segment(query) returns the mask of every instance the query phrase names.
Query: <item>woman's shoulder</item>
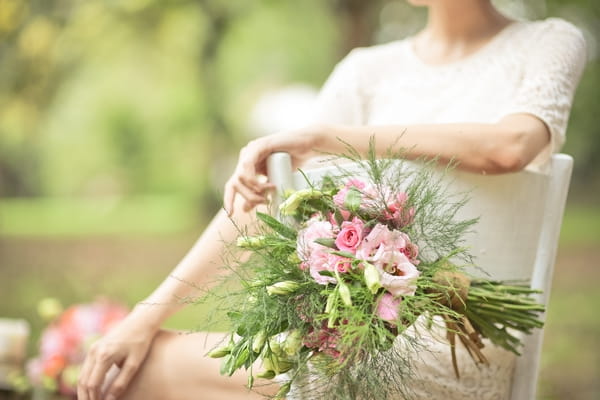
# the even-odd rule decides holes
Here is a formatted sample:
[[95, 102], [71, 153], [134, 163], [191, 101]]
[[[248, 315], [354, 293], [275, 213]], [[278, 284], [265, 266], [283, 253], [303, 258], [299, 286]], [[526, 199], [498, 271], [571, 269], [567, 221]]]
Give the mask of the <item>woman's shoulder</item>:
[[583, 70], [587, 60], [587, 48], [585, 39], [582, 31], [572, 23], [560, 18], [547, 18], [549, 19], [521, 23], [521, 28], [517, 30], [516, 35], [510, 41], [512, 45], [506, 45], [511, 49], [511, 54], [520, 53], [519, 59], [526, 66], [539, 70], [551, 70], [562, 71], [562, 74], [572, 76], [574, 80], [578, 80]]
[[582, 31], [576, 26], [572, 23], [568, 21], [561, 18], [555, 17], [551, 17], [546, 19], [541, 20], [537, 20], [529, 22], [537, 31], [542, 32], [554, 34], [562, 34], [579, 36], [583, 36]]
[[585, 39], [582, 31], [572, 23], [563, 19], [555, 17], [551, 17], [543, 20], [527, 21], [516, 22], [518, 29], [515, 28], [514, 35], [519, 36], [523, 43], [534, 45], [539, 48], [541, 46], [542, 49], [563, 45], [579, 47], [585, 49]]

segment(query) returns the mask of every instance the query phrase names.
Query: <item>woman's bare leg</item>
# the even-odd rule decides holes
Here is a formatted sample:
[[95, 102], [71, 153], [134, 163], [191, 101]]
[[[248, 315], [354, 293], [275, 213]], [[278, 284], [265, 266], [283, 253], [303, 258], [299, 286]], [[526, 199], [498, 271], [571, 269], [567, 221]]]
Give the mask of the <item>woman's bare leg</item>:
[[149, 353], [147, 357], [120, 400], [216, 400], [225, 399], [230, 400], [243, 399], [248, 400], [265, 398], [258, 393], [274, 395], [277, 391], [279, 386], [269, 381], [257, 380], [254, 393], [245, 387], [248, 375], [245, 371], [238, 371], [231, 377], [221, 376], [219, 372], [221, 360], [208, 357], [205, 353], [222, 343], [224, 334], [200, 332], [196, 333], [187, 333], [168, 331], [160, 331], [155, 338]]

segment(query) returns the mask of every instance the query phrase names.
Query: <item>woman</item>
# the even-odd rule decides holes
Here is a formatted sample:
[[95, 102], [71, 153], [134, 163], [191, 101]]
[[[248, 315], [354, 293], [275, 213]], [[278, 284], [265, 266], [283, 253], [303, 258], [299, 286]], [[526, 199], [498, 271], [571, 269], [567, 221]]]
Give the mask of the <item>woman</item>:
[[[546, 161], [563, 143], [571, 101], [585, 62], [585, 44], [580, 32], [567, 22], [556, 19], [534, 22], [515, 22], [500, 14], [488, 0], [410, 0], [414, 4], [429, 7], [427, 26], [414, 37], [384, 45], [354, 50], [338, 65], [321, 92], [316, 123], [301, 130], [269, 136], [253, 141], [241, 151], [238, 164], [225, 189], [225, 209], [241, 223], [250, 221], [248, 211], [263, 203], [271, 185], [258, 179], [257, 175], [265, 173], [265, 160], [273, 151], [288, 151], [297, 166], [321, 152], [341, 151], [339, 137], [359, 150], [365, 150], [370, 136], [376, 136], [377, 150], [383, 154], [392, 144], [407, 148], [409, 158], [440, 156], [440, 163], [457, 158], [460, 168], [483, 174], [507, 173], [525, 168], [543, 169]], [[219, 362], [205, 357], [205, 352], [222, 338], [216, 334], [181, 335], [158, 330], [161, 323], [181, 305], [176, 299], [190, 295], [193, 289], [182, 281], [207, 284], [217, 272], [223, 241], [231, 241], [237, 233], [225, 212], [220, 212], [173, 273], [147, 300], [137, 306], [122, 324], [93, 346], [82, 369], [78, 393], [80, 400], [115, 399], [247, 399], [259, 397], [243, 388], [246, 377], [241, 373], [229, 379], [219, 376]], [[449, 367], [444, 377], [444, 360], [429, 362], [423, 368], [425, 394], [432, 398], [464, 399], [506, 398], [510, 381], [512, 357], [493, 348], [488, 355], [495, 369], [467, 370], [460, 382], [455, 380]], [[120, 367], [114, 378], [102, 389], [105, 376], [113, 364]]]

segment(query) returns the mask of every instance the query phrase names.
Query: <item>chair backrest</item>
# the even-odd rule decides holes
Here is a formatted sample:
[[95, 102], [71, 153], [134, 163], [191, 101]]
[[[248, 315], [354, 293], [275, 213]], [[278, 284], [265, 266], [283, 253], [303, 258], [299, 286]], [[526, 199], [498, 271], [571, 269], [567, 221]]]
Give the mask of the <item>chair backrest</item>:
[[[477, 265], [489, 275], [483, 275], [480, 270], [469, 271], [474, 274], [500, 280], [529, 280], [532, 287], [543, 291], [538, 300], [547, 305], [561, 224], [569, 185], [573, 160], [569, 155], [559, 154], [552, 157], [549, 173], [544, 174], [528, 171], [508, 174], [485, 176], [453, 170], [445, 179], [449, 179], [451, 189], [459, 192], [470, 191], [470, 199], [458, 217], [472, 218], [479, 217], [479, 221], [474, 230], [465, 240], [475, 258]], [[511, 400], [534, 400], [535, 395], [543, 333], [539, 330], [523, 339], [525, 344], [522, 356], [518, 358], [514, 374]], [[291, 170], [289, 155], [275, 152], [269, 159], [269, 179], [281, 191], [291, 188], [299, 189], [307, 185], [304, 176]], [[335, 173], [333, 166], [304, 171], [310, 182], [318, 182], [324, 175]], [[273, 202], [278, 203], [279, 198], [275, 198]]]

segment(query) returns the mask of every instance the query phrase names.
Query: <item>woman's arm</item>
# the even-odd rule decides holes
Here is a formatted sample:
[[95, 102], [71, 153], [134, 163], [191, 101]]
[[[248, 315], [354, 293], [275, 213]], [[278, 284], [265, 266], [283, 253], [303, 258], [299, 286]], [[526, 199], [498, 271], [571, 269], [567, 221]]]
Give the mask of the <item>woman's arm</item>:
[[269, 185], [258, 180], [256, 174], [266, 174], [265, 162], [271, 153], [279, 151], [289, 152], [296, 166], [306, 159], [316, 155], [320, 152], [331, 153], [338, 153], [344, 150], [344, 144], [339, 139], [363, 153], [368, 149], [369, 138], [374, 135], [377, 155], [384, 156], [388, 150], [394, 146], [406, 149], [405, 156], [410, 159], [422, 157], [431, 158], [438, 157], [441, 163], [446, 163], [452, 160], [458, 161], [458, 168], [482, 174], [497, 174], [517, 171], [523, 168], [549, 143], [550, 134], [546, 125], [537, 117], [527, 114], [512, 114], [495, 123], [465, 123], [409, 125], [369, 126], [324, 125], [309, 127], [298, 131], [286, 132], [261, 138], [250, 143], [242, 150], [235, 172], [226, 184], [224, 201], [227, 210], [232, 210], [234, 200], [239, 193], [245, 200], [244, 209], [249, 209], [264, 201], [264, 195]]
[[[208, 287], [215, 279], [221, 266], [226, 243], [232, 242], [237, 236], [237, 228], [224, 211], [220, 211], [188, 253], [158, 288], [146, 299], [138, 304], [127, 317], [105, 336], [94, 344], [88, 353], [80, 375], [78, 389], [78, 399], [83, 400], [114, 399], [121, 395], [144, 360], [152, 342], [163, 321], [183, 306], [183, 299], [198, 295], [199, 288]], [[119, 372], [109, 388], [105, 388], [106, 396], [100, 393], [106, 374], [113, 364], [119, 366]], [[236, 222], [241, 227], [251, 222], [251, 215], [238, 211]]]

